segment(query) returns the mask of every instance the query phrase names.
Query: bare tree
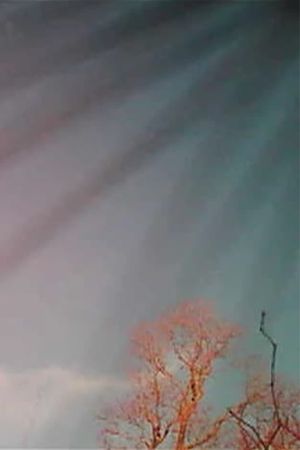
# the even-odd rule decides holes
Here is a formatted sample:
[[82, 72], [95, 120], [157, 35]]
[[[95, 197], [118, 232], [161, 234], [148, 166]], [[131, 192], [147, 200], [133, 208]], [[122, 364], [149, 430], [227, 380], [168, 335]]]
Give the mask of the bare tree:
[[262, 335], [269, 343], [271, 347], [271, 358], [270, 371], [267, 377], [265, 373], [254, 370], [247, 381], [244, 398], [238, 405], [233, 408], [229, 409], [229, 413], [235, 422], [237, 427], [237, 431], [234, 435], [235, 448], [243, 450], [288, 450], [300, 448], [300, 429], [299, 414], [300, 396], [299, 389], [291, 384], [288, 385], [280, 380], [276, 374], [276, 362], [278, 345], [266, 329], [265, 325], [266, 313], [262, 311], [259, 330]]
[[107, 448], [122, 449], [120, 448], [155, 449], [161, 447], [183, 450], [221, 448], [229, 447], [238, 450], [300, 450], [300, 426], [299, 417], [300, 393], [298, 387], [283, 382], [276, 373], [277, 344], [265, 328], [265, 312], [262, 313], [259, 331], [272, 348], [270, 370], [257, 370], [257, 364], [251, 363], [252, 369], [247, 379], [243, 397], [236, 405], [222, 413], [217, 417], [212, 414], [205, 402], [206, 381], [214, 375], [216, 361], [227, 356], [230, 342], [241, 332], [238, 327], [219, 319], [210, 304], [200, 301], [194, 303], [184, 303], [152, 323], [142, 323], [133, 333], [131, 349], [136, 363], [134, 371], [131, 375], [131, 389], [126, 398], [108, 408], [104, 413], [104, 425], [102, 429], [102, 444]]
[[108, 448], [140, 448], [153, 449], [163, 446], [180, 450], [191, 450], [195, 448], [211, 448], [216, 445], [221, 427], [228, 417], [227, 411], [218, 417], [212, 418], [203, 403], [206, 380], [213, 375], [216, 360], [225, 357], [231, 340], [239, 334], [239, 328], [218, 318], [211, 305], [201, 301], [193, 303], [184, 303], [152, 323], [144, 323], [133, 333], [132, 350], [138, 361], [138, 366], [132, 378], [132, 389], [127, 398], [111, 407], [105, 414], [105, 422], [102, 433], [104, 445]]

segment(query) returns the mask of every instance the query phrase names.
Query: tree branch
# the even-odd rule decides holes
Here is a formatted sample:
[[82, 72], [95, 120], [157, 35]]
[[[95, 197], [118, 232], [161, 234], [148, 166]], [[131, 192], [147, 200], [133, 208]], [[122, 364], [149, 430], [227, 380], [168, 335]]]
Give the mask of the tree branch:
[[[248, 436], [253, 440], [255, 444], [260, 443], [263, 447], [263, 448], [267, 450], [267, 448], [264, 442], [256, 428], [245, 420], [245, 419], [237, 414], [231, 409], [227, 410], [231, 416], [238, 422], [243, 430], [247, 432]], [[246, 430], [249, 429], [255, 436], [257, 440], [257, 442], [255, 442], [254, 437]]]
[[[276, 396], [276, 363], [277, 351], [278, 345], [271, 336], [265, 329], [265, 324], [266, 312], [262, 310], [261, 316], [259, 330], [265, 339], [266, 338], [271, 345], [272, 349], [270, 372], [270, 386], [273, 406], [274, 408], [274, 417], [276, 418], [277, 424], [276, 428], [266, 442], [265, 442], [260, 433], [258, 429], [253, 425], [248, 422], [240, 415], [236, 413], [231, 409], [228, 410], [229, 412], [239, 424], [240, 428], [241, 428], [245, 431], [250, 430], [254, 435], [259, 443], [262, 445], [263, 449], [268, 450], [274, 441], [276, 437], [283, 425], [282, 421], [280, 416], [279, 407]], [[253, 438], [250, 434], [248, 435]]]
[[272, 352], [270, 372], [270, 384], [272, 399], [274, 407], [274, 414], [277, 420], [278, 425], [282, 426], [282, 423], [279, 411], [279, 406], [277, 401], [275, 389], [276, 375], [275, 370], [276, 372], [276, 361], [278, 344], [274, 340], [265, 329], [265, 322], [266, 312], [262, 310], [261, 317], [260, 326], [259, 330], [264, 337], [268, 340], [272, 347]]

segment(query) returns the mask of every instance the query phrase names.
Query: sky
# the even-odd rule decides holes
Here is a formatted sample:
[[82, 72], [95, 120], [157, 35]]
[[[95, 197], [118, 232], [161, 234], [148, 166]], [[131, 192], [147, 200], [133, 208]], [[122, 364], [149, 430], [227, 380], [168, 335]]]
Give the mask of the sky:
[[267, 310], [268, 327], [279, 344], [278, 369], [289, 377], [298, 378], [300, 361], [298, 260], [299, 152], [299, 50], [296, 14], [291, 2], [267, 1], [206, 2], [161, 1], [24, 1], [0, 3], [0, 358], [0, 447], [45, 448], [95, 448], [98, 425], [94, 417], [105, 401], [128, 388], [122, 371], [127, 361], [127, 341], [131, 328], [141, 320], [154, 318], [183, 299], [204, 298], [214, 301], [222, 316], [242, 324], [248, 334], [242, 350], [268, 352], [257, 331], [261, 309]]

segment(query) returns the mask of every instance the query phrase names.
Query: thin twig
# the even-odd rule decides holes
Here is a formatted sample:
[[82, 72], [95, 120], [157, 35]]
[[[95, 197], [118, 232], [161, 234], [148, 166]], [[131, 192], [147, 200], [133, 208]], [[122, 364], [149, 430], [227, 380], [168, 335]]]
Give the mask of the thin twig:
[[[267, 448], [264, 442], [259, 433], [255, 427], [240, 416], [231, 409], [227, 410], [231, 416], [232, 415], [240, 425], [241, 427], [255, 443], [255, 444], [260, 443], [263, 447], [264, 449], [268, 449]], [[246, 430], [249, 429], [255, 436], [257, 440], [257, 442], [255, 442], [254, 437]]]
[[275, 373], [276, 369], [276, 360], [278, 344], [274, 340], [265, 329], [265, 322], [266, 312], [262, 310], [261, 317], [260, 326], [259, 330], [264, 337], [269, 341], [272, 347], [271, 367], [270, 372], [270, 384], [272, 399], [274, 407], [274, 414], [276, 417], [278, 425], [282, 424], [281, 418], [279, 412], [279, 406], [276, 397], [275, 387], [276, 377]]
[[259, 432], [255, 426], [249, 423], [240, 415], [236, 413], [231, 409], [228, 410], [229, 412], [235, 419], [239, 424], [239, 425], [253, 440], [253, 436], [249, 432], [249, 430], [254, 434], [259, 444], [261, 444], [264, 450], [268, 450], [269, 449], [282, 426], [282, 422], [279, 411], [279, 407], [276, 396], [276, 361], [278, 344], [274, 340], [266, 330], [265, 325], [266, 312], [262, 310], [259, 330], [262, 335], [268, 340], [272, 347], [272, 351], [270, 373], [270, 386], [272, 398], [274, 409], [274, 415], [277, 421], [277, 425], [274, 431], [271, 435], [267, 442], [264, 441]]

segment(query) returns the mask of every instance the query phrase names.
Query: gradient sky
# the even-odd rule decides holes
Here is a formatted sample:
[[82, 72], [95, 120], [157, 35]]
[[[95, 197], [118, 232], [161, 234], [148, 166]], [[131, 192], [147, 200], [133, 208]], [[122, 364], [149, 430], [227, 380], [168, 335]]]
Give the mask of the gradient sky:
[[299, 54], [296, 12], [277, 1], [227, 2], [209, 7], [204, 2], [138, 1], [35, 2], [31, 0], [0, 3], [0, 206], [1, 222], [0, 245], [0, 447], [95, 447], [97, 427], [94, 418], [104, 399], [126, 388], [122, 373], [129, 330], [141, 319], [151, 319], [182, 299], [201, 297], [213, 299], [224, 316], [243, 324], [250, 333], [246, 345], [250, 352], [264, 347], [257, 330], [261, 308], [267, 310], [270, 330], [279, 342], [279, 370], [294, 378], [299, 374], [299, 288], [298, 284], [299, 92]]

